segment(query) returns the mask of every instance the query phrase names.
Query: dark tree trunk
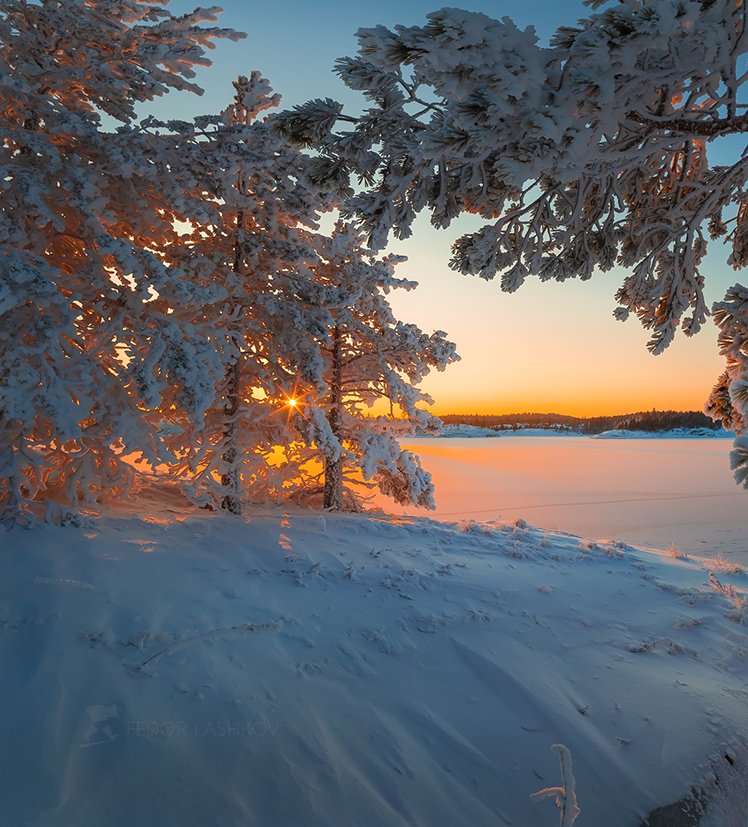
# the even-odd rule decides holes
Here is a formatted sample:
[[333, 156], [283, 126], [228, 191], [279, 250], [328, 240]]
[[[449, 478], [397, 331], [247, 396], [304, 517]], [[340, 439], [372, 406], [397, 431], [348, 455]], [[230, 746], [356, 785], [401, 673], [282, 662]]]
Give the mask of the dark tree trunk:
[[[333, 434], [342, 446], [343, 438], [342, 413], [342, 334], [337, 324], [333, 331], [332, 364], [332, 374], [330, 386], [330, 397], [331, 405], [327, 417]], [[324, 463], [324, 475], [323, 508], [332, 511], [340, 511], [343, 507], [343, 457], [342, 452], [336, 459], [326, 455]]]
[[240, 363], [238, 357], [235, 362], [227, 368], [226, 374], [224, 416], [223, 432], [225, 449], [221, 459], [229, 467], [220, 479], [225, 492], [221, 507], [235, 514], [240, 514], [242, 510], [241, 493], [241, 479], [239, 463], [238, 430], [237, 416], [239, 408]]
[[[224, 451], [221, 458], [228, 467], [221, 479], [221, 484], [225, 492], [221, 504], [223, 509], [235, 514], [242, 514], [240, 461], [238, 439], [238, 414], [240, 405], [241, 355], [237, 352], [234, 362], [227, 366], [225, 376], [225, 392], [224, 417], [222, 431], [224, 438]], [[240, 210], [237, 215], [237, 234], [234, 251], [233, 273], [240, 273], [242, 260], [242, 247], [244, 223], [244, 213]]]

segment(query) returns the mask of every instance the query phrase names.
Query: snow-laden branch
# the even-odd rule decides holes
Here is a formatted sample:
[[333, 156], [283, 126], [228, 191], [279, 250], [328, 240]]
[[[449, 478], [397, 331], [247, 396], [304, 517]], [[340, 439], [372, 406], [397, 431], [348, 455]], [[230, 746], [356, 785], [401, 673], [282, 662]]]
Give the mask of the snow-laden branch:
[[[459, 272], [500, 279], [503, 290], [514, 291], [532, 274], [544, 279], [589, 278], [597, 271], [619, 266], [630, 272], [619, 294], [619, 319], [634, 313], [651, 332], [650, 350], [661, 353], [680, 327], [688, 336], [698, 332], [709, 314], [703, 297], [702, 261], [710, 238], [725, 235], [730, 213], [743, 199], [744, 176], [723, 176], [709, 163], [710, 137], [748, 132], [744, 83], [735, 69], [748, 52], [744, 6], [728, 0], [701, 3], [690, 0], [632, 1], [621, 4], [595, 3], [596, 12], [574, 25], [560, 28], [547, 46], [540, 46], [532, 30], [521, 31], [509, 20], [448, 8], [430, 14], [425, 25], [359, 30], [359, 55], [339, 60], [335, 68], [349, 87], [364, 93], [370, 104], [351, 129], [338, 120], [343, 108], [331, 101], [307, 104], [275, 117], [271, 127], [283, 135], [314, 144], [335, 174], [335, 188], [350, 195], [343, 212], [365, 228], [375, 248], [385, 244], [390, 233], [407, 238], [417, 213], [428, 210], [433, 226], [446, 227], [464, 211], [482, 216], [489, 223], [455, 243], [451, 266]], [[428, 112], [413, 112], [415, 91], [429, 106]], [[364, 189], [353, 192], [355, 177]]]
[[575, 792], [576, 781], [572, 771], [572, 761], [570, 751], [565, 745], [555, 744], [550, 748], [559, 755], [561, 775], [561, 787], [546, 788], [529, 796], [532, 801], [540, 801], [554, 796], [561, 811], [560, 816], [560, 827], [571, 827], [580, 813]]
[[663, 130], [706, 138], [732, 134], [741, 134], [748, 131], [748, 115], [736, 116], [724, 118], [715, 118], [705, 122], [702, 112], [695, 112], [693, 117], [688, 118], [682, 117], [678, 118], [649, 116], [643, 115], [634, 111], [627, 113], [628, 119], [642, 125], [648, 126], [653, 130]]

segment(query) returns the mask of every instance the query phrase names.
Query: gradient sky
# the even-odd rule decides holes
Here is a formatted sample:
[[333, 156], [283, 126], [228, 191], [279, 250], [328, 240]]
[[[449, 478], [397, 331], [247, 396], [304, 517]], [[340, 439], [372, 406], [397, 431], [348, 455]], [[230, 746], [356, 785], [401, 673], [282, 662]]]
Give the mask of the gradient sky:
[[[589, 282], [541, 283], [533, 278], [512, 296], [501, 292], [498, 284], [456, 274], [447, 267], [451, 242], [460, 234], [479, 225], [473, 217], [464, 217], [447, 230], [433, 231], [426, 216], [420, 216], [412, 239], [391, 244], [391, 251], [410, 257], [397, 273], [419, 282], [418, 290], [392, 298], [398, 316], [427, 330], [443, 329], [456, 341], [462, 361], [426, 379], [422, 386], [436, 400], [432, 410], [437, 414], [539, 411], [584, 415], [614, 414], [646, 409], [700, 409], [724, 364], [716, 349], [716, 330], [711, 323], [693, 340], [680, 335], [664, 354], [653, 358], [645, 348], [648, 335], [634, 318], [623, 324], [613, 320], [614, 294], [624, 278], [621, 270], [598, 274]], [[438, 0], [385, 0], [369, 5], [332, 0], [311, 3], [298, 0], [279, 0], [273, 4], [239, 0], [224, 0], [220, 24], [248, 33], [247, 39], [237, 43], [220, 42], [211, 54], [215, 66], [198, 74], [206, 95], [171, 94], [147, 110], [161, 117], [181, 117], [218, 112], [229, 103], [234, 78], [257, 68], [283, 97], [283, 108], [317, 97], [333, 97], [357, 109], [361, 99], [345, 87], [331, 71], [335, 58], [356, 53], [355, 30], [372, 25], [422, 24], [428, 12], [440, 7]], [[509, 16], [520, 26], [533, 25], [544, 43], [558, 25], [571, 24], [586, 11], [581, 3], [568, 0], [527, 0], [520, 4], [472, 0], [466, 7], [498, 18]], [[704, 267], [708, 302], [722, 298], [726, 288], [741, 278], [725, 264], [726, 255], [716, 244]], [[168, 7], [174, 15], [193, 10], [194, 2], [172, 0]]]

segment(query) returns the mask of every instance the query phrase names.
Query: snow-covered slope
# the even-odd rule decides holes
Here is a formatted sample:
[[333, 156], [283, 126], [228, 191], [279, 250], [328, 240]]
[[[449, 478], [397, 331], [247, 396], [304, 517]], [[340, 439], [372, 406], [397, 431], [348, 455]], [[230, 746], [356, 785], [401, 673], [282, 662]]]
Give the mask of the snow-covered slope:
[[[533, 529], [522, 523], [448, 524], [422, 519], [257, 509], [244, 518], [152, 509], [142, 514], [121, 511], [80, 528], [43, 526], [0, 535], [0, 728], [5, 746], [0, 772], [1, 823], [34, 827], [340, 827], [438, 827], [554, 824], [559, 817], [552, 800], [530, 801], [532, 792], [560, 785], [559, 761], [550, 746], [561, 742], [571, 750], [580, 814], [576, 826], [634, 827], [650, 810], [684, 798], [694, 784], [719, 793], [734, 817], [743, 817], [748, 661], [744, 575], [718, 563], [712, 579], [701, 562]], [[709, 823], [730, 825], [724, 808]]]

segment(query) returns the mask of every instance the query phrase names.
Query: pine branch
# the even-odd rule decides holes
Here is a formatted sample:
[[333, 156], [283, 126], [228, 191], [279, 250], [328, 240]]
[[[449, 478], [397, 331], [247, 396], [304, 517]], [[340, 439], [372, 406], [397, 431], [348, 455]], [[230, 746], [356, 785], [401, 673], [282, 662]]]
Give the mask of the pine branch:
[[692, 119], [650, 116], [643, 115], [635, 111], [631, 111], [626, 114], [628, 119], [642, 125], [647, 126], [654, 130], [664, 130], [708, 138], [720, 135], [741, 134], [748, 131], [748, 113], [738, 116], [714, 119], [709, 121]]

